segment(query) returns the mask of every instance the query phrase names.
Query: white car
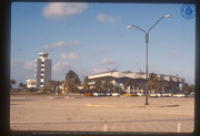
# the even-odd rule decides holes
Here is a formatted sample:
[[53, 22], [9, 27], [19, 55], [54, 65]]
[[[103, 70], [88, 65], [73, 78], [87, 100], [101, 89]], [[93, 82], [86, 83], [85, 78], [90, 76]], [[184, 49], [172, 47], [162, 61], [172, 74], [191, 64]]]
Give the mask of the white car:
[[150, 97], [160, 97], [162, 95], [157, 93], [155, 94], [150, 94]]
[[179, 94], [175, 94], [172, 96], [177, 97], [185, 97], [185, 94], [177, 93]]
[[104, 95], [108, 96], [111, 96], [111, 93], [107, 93]]
[[96, 92], [95, 92], [91, 95], [95, 96], [99, 96], [100, 95]]
[[144, 94], [138, 93], [135, 94], [138, 96], [144, 96]]
[[165, 93], [161, 95], [164, 97], [169, 97], [173, 96], [169, 93]]
[[112, 95], [110, 96], [120, 96], [120, 94], [115, 92], [110, 94]]

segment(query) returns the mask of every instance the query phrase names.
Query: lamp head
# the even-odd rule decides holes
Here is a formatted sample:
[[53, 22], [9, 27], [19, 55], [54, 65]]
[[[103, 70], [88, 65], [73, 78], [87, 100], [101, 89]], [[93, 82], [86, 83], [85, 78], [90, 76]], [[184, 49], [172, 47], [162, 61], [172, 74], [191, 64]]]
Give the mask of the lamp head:
[[166, 18], [170, 18], [172, 16], [169, 14], [164, 16]]
[[132, 25], [127, 26], [128, 29], [131, 29], [132, 27]]

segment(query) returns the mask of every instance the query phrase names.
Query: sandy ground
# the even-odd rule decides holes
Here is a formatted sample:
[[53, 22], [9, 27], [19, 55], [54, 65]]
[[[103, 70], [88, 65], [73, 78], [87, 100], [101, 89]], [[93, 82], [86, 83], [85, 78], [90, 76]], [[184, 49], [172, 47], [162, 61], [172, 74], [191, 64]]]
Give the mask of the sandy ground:
[[76, 131], [93, 132], [171, 132], [175, 133], [180, 132], [193, 132], [194, 128], [194, 98], [185, 97], [183, 98], [166, 97], [154, 98], [149, 98], [149, 105], [144, 105], [145, 101], [145, 97], [94, 97], [77, 96], [73, 97], [63, 96], [34, 95], [33, 96], [23, 95], [11, 95], [10, 112], [10, 126], [11, 130], [41, 131], [49, 130], [54, 131], [65, 131], [72, 132]]

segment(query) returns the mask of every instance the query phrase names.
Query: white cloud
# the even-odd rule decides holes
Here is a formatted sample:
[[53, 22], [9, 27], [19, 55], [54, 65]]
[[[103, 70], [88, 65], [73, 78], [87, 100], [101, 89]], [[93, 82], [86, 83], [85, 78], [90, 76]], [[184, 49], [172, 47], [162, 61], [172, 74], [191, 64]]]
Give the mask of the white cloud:
[[110, 15], [106, 14], [98, 14], [96, 17], [97, 20], [103, 23], [112, 23], [120, 20], [122, 18], [118, 17], [114, 17]]
[[34, 66], [35, 62], [33, 61], [28, 61], [30, 62], [25, 62], [23, 66], [23, 69], [26, 70], [33, 71], [34, 70]]
[[66, 3], [59, 2], [55, 3], [51, 3], [47, 5], [43, 8], [43, 14], [46, 18], [55, 19], [59, 19], [69, 16], [76, 14], [80, 14], [83, 10], [87, 8], [87, 4], [85, 3]]
[[61, 53], [61, 58], [64, 60], [73, 60], [81, 58], [80, 57], [78, 54], [74, 53], [63, 53], [62, 55]]
[[106, 59], [103, 59], [101, 60], [101, 64], [105, 65], [106, 64], [114, 64], [115, 62], [111, 60], [104, 58]]
[[55, 72], [61, 71], [67, 68], [69, 65], [67, 62], [59, 62], [54, 65], [53, 66], [52, 70]]
[[79, 41], [71, 41], [67, 42], [67, 43], [63, 41], [58, 41], [60, 42], [56, 42], [54, 43], [49, 45], [45, 45], [44, 48], [46, 49], [50, 48], [54, 48], [67, 47], [71, 47], [77, 45], [81, 44], [80, 43]]

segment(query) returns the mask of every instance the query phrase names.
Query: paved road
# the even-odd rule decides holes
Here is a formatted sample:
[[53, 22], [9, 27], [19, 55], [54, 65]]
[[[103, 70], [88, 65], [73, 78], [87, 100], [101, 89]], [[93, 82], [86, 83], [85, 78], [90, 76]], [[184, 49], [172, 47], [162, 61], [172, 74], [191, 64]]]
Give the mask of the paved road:
[[192, 132], [194, 128], [194, 98], [177, 98], [171, 97], [153, 98], [149, 98], [149, 106], [144, 106], [145, 98], [143, 97], [82, 97], [78, 96], [70, 98], [66, 96], [27, 96], [11, 96], [11, 130], [29, 130], [33, 131], [35, 130], [70, 131], [109, 132], [178, 132]]

